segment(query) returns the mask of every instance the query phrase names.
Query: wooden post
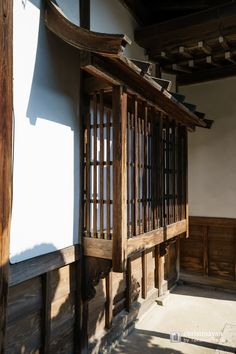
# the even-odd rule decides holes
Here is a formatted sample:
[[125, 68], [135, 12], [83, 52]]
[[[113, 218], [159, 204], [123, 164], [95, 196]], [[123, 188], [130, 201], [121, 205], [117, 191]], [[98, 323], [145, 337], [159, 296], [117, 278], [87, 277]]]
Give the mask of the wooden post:
[[160, 255], [160, 247], [159, 245], [158, 260], [158, 283], [159, 297], [163, 295], [164, 295], [163, 287], [164, 283], [164, 274], [165, 256]]
[[127, 95], [121, 86], [118, 86], [113, 88], [113, 252], [112, 257], [113, 263], [113, 272], [122, 272], [125, 268], [127, 241], [127, 162], [126, 164], [127, 158], [126, 154], [127, 146], [127, 123], [126, 125], [127, 117]]
[[147, 298], [147, 254], [145, 250], [142, 254], [142, 298], [145, 299]]
[[12, 90], [13, 80], [12, 65], [13, 47], [12, 49], [13, 41], [12, 37], [13, 29], [13, 0], [2, 0], [0, 4], [0, 353], [3, 354], [5, 351], [6, 313], [7, 308], [8, 286], [9, 245], [11, 213], [12, 181], [12, 108], [13, 104], [12, 99], [13, 95]]
[[109, 272], [105, 279], [106, 283], [106, 295], [105, 314], [105, 326], [107, 329], [111, 328], [112, 324], [113, 312], [113, 301], [112, 282], [112, 272]]
[[51, 324], [51, 274], [52, 273], [48, 272], [42, 275], [42, 287], [43, 305], [42, 326], [42, 344], [43, 342], [42, 349], [42, 354], [46, 354], [50, 353], [50, 344]]

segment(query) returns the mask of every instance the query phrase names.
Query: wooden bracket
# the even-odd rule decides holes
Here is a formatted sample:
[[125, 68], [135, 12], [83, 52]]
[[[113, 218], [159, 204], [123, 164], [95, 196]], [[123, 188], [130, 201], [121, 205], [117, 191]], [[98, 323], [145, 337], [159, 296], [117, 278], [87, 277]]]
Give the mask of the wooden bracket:
[[98, 284], [100, 280], [106, 278], [106, 277], [109, 273], [111, 270], [112, 266], [112, 262], [109, 260], [99, 258], [91, 257], [85, 257], [84, 264], [85, 269], [84, 270], [85, 281], [84, 282], [85, 290], [83, 295], [84, 299], [82, 300], [86, 301], [90, 301], [94, 298], [96, 294], [96, 290], [95, 288]]

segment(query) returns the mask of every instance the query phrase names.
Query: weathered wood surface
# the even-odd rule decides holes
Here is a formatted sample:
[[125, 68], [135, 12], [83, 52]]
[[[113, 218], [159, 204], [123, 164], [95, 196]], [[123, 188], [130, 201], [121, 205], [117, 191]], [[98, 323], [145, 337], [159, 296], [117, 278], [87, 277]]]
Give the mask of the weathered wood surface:
[[155, 246], [178, 235], [185, 233], [187, 229], [187, 224], [186, 220], [183, 220], [176, 223], [169, 225], [166, 227], [151, 231], [128, 240], [128, 255], [130, 256], [134, 253], [138, 251], [142, 251]]
[[68, 19], [63, 13], [57, 5], [50, 0], [46, 0], [45, 17], [45, 23], [48, 29], [64, 41], [73, 46], [81, 50], [89, 51], [107, 55], [110, 56], [116, 56], [123, 53], [126, 44], [131, 44], [130, 39], [126, 35], [110, 34], [99, 33], [93, 32], [81, 27], [77, 26], [68, 20]]
[[61, 267], [65, 265], [70, 264], [80, 259], [80, 250], [79, 246], [70, 246], [70, 247], [44, 255], [32, 258], [28, 260], [14, 264], [10, 265], [9, 285], [11, 286], [36, 277], [47, 272]]
[[12, 38], [13, 26], [13, 1], [9, 0], [3, 0], [0, 4], [0, 353], [4, 353], [5, 341], [6, 313], [8, 289], [8, 273], [9, 251], [10, 226], [11, 218], [12, 181], [12, 134], [13, 90], [12, 86], [13, 82], [12, 62], [13, 50], [12, 46], [13, 42]]
[[236, 281], [236, 259], [235, 255], [236, 229], [236, 220], [224, 218], [190, 217], [190, 235], [189, 239], [181, 239], [181, 251], [180, 262], [181, 272], [204, 277], [205, 280], [209, 279], [209, 285], [211, 281], [210, 278], [232, 281]]

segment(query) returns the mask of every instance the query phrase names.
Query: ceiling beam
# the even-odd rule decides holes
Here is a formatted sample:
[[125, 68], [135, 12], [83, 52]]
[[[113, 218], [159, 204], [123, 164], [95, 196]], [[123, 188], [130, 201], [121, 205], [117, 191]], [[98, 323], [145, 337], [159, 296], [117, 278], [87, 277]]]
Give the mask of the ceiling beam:
[[231, 3], [226, 5], [220, 6], [193, 14], [150, 26], [138, 29], [135, 32], [135, 41], [144, 48], [146, 48], [151, 58], [155, 57], [154, 53], [162, 50], [169, 49], [183, 45], [189, 45], [194, 42], [217, 38], [231, 33], [235, 33], [236, 29], [236, 3]]
[[236, 64], [231, 64], [233, 65], [229, 65], [222, 67], [215, 67], [211, 69], [207, 69], [203, 70], [190, 74], [182, 74], [178, 76], [177, 77], [177, 82], [178, 86], [189, 85], [203, 82], [215, 80], [233, 76], [236, 76]]

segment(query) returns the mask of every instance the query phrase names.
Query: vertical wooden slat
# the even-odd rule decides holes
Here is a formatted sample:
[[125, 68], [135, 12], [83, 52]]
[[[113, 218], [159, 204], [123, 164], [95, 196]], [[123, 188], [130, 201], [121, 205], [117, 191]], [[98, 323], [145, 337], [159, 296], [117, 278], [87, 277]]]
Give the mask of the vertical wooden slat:
[[130, 226], [130, 114], [131, 113], [127, 112], [127, 153], [126, 151], [127, 157], [127, 237], [129, 238], [131, 233]]
[[93, 94], [93, 131], [94, 135], [93, 148], [93, 237], [97, 237], [97, 94]]
[[107, 329], [111, 328], [112, 324], [113, 308], [113, 302], [112, 283], [112, 272], [109, 272], [105, 279], [106, 283], [106, 295], [105, 314], [105, 326]]
[[13, 8], [13, 4], [12, 0], [2, 0], [0, 6], [0, 353], [3, 353], [5, 349], [6, 312], [8, 292], [8, 274], [9, 252], [10, 227], [11, 215], [11, 203], [12, 181], [12, 95], [13, 97], [12, 90], [12, 58], [13, 54], [12, 45], [12, 33], [13, 25], [12, 20]]
[[52, 273], [48, 272], [42, 275], [42, 296], [43, 300], [42, 315], [42, 354], [46, 354], [50, 353], [50, 344], [51, 324], [51, 274]]
[[184, 158], [185, 160], [185, 187], [184, 185], [185, 191], [185, 217], [187, 221], [187, 226], [186, 237], [189, 237], [189, 214], [188, 197], [188, 132], [186, 126], [185, 128], [185, 154]]
[[135, 170], [134, 166], [135, 162], [135, 139], [134, 120], [134, 114], [132, 110], [131, 112], [131, 237], [135, 235]]
[[141, 194], [140, 185], [141, 167], [141, 158], [140, 154], [141, 140], [140, 136], [141, 132], [141, 121], [139, 117], [137, 118], [138, 122], [137, 121], [138, 128], [138, 139], [137, 143], [138, 147], [138, 178], [137, 176], [138, 182], [138, 218], [137, 217], [138, 223], [138, 232], [140, 235], [142, 231], [141, 228]]
[[166, 121], [166, 224], [169, 225], [170, 223], [170, 123], [168, 118]]
[[181, 220], [182, 218], [182, 156], [181, 141], [182, 137], [181, 130], [181, 126], [182, 125], [178, 124], [178, 219]]
[[151, 167], [152, 175], [151, 182], [152, 186], [151, 189], [152, 189], [151, 200], [153, 219], [152, 229], [156, 229], [158, 226], [158, 209], [157, 205], [158, 191], [158, 167], [157, 158], [159, 153], [158, 148], [158, 132], [156, 118], [156, 113], [154, 109], [152, 109], [151, 131], [152, 138], [151, 139]]
[[172, 222], [175, 222], [175, 184], [176, 178], [175, 171], [176, 167], [175, 162], [175, 143], [176, 139], [175, 132], [176, 131], [175, 127], [176, 125], [174, 120], [172, 123], [172, 167], [171, 165], [172, 171]]
[[129, 312], [131, 310], [132, 302], [132, 273], [131, 260], [129, 257], [127, 260], [126, 277], [126, 310]]
[[138, 235], [139, 231], [138, 223], [139, 215], [138, 201], [139, 195], [139, 173], [138, 168], [139, 170], [138, 163], [138, 154], [139, 150], [138, 139], [138, 106], [137, 97], [133, 95], [133, 103], [134, 123], [134, 183], [135, 187], [134, 192], [135, 192], [134, 197], [134, 215], [135, 231], [134, 235]]
[[164, 175], [163, 171], [164, 167], [164, 163], [163, 158], [164, 158], [163, 139], [163, 114], [160, 114], [159, 120], [159, 124], [158, 147], [159, 152], [158, 157], [158, 204], [159, 218], [160, 222], [159, 223], [159, 227], [164, 226], [163, 213], [164, 215], [164, 203], [163, 205], [164, 197], [164, 183], [163, 175]]
[[91, 236], [90, 213], [90, 167], [90, 163], [91, 161], [90, 156], [91, 138], [90, 140], [91, 133], [90, 126], [91, 118], [89, 113], [88, 112], [86, 119], [87, 120], [86, 123], [87, 128], [86, 131], [86, 236]]
[[125, 267], [127, 238], [127, 158], [126, 154], [127, 146], [127, 132], [126, 127], [127, 123], [127, 94], [124, 92], [122, 87], [118, 86], [113, 89], [113, 167], [113, 249], [112, 253], [113, 267], [113, 271], [118, 272], [123, 271]]
[[145, 299], [147, 298], [147, 253], [144, 251], [142, 254], [142, 298]]
[[[148, 159], [148, 193], [147, 191], [148, 199], [148, 203], [147, 201], [148, 209], [148, 217], [147, 215], [148, 221], [148, 230], [149, 232], [152, 228], [151, 229], [152, 221], [152, 208], [151, 201], [152, 197], [151, 192], [151, 186], [152, 182], [151, 177], [151, 163], [152, 165], [151, 156], [151, 133], [150, 114], [149, 112], [147, 123], [148, 144], [148, 153], [147, 151]], [[150, 112], [150, 109], [147, 111]]]
[[146, 232], [147, 230], [147, 133], [146, 129], [147, 123], [147, 107], [146, 103], [147, 102], [143, 103], [143, 183], [142, 188], [143, 208], [143, 232]]
[[110, 191], [110, 149], [110, 129], [111, 117], [111, 113], [109, 109], [107, 112], [107, 136], [106, 134], [107, 139], [106, 143], [107, 155], [107, 159], [106, 163], [107, 173], [106, 177], [107, 177], [106, 185], [107, 203], [107, 207], [106, 209], [107, 213], [106, 217], [107, 229], [107, 239], [109, 239], [111, 238], [110, 233], [110, 218], [111, 220], [110, 211], [110, 204], [111, 200]]
[[99, 103], [100, 111], [100, 235], [102, 239], [103, 237], [103, 209], [104, 193], [103, 189], [104, 183], [104, 164], [103, 166], [104, 158], [104, 136], [103, 132], [104, 116], [104, 110], [103, 95], [103, 91], [101, 91], [100, 94], [100, 105]]

